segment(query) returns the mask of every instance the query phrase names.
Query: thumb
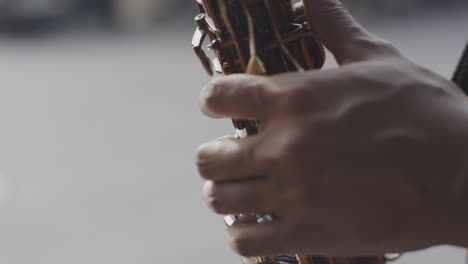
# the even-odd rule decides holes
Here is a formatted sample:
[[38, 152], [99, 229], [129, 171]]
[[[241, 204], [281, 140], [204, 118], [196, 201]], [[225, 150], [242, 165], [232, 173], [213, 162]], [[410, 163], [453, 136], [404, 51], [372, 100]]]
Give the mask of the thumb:
[[314, 30], [318, 37], [322, 42], [333, 54], [339, 64], [361, 61], [367, 59], [372, 55], [381, 50], [378, 44], [384, 42], [363, 28], [345, 8], [339, 0], [303, 0], [305, 11]]

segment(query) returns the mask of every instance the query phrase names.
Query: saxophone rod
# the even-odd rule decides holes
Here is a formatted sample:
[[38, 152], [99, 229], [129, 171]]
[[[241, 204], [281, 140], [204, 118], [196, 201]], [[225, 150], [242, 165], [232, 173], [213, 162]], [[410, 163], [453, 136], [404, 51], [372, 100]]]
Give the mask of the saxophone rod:
[[218, 6], [222, 20], [224, 20], [226, 26], [234, 42], [236, 50], [239, 55], [243, 69], [244, 69], [245, 72], [247, 68], [247, 64], [246, 57], [242, 48], [240, 39], [232, 24], [231, 20], [228, 14], [228, 11], [226, 3], [222, 0], [218, 0]]
[[467, 95], [468, 93], [468, 41], [459, 63], [457, 67], [453, 78], [453, 82], [457, 84]]
[[280, 32], [279, 31], [279, 27], [275, 18], [274, 17], [272, 6], [270, 0], [264, 0], [265, 5], [267, 9], [271, 22], [272, 20], [272, 25], [275, 38], [281, 50], [294, 66], [298, 72], [304, 72], [304, 70], [302, 67], [294, 57], [291, 53], [288, 48], [284, 42]]

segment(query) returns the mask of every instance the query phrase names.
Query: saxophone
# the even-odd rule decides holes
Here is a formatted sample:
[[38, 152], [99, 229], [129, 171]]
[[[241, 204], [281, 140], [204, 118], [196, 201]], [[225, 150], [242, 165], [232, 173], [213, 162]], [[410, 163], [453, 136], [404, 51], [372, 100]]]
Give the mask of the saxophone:
[[[293, 4], [291, 0], [195, 0], [200, 13], [194, 18], [198, 26], [193, 36], [192, 47], [207, 73], [211, 76], [216, 72], [225, 75], [237, 73], [243, 73], [259, 75], [271, 75], [287, 72], [320, 69], [325, 61], [325, 54], [324, 47], [315, 36], [305, 14], [302, 3]], [[399, 258], [399, 254], [384, 256], [339, 258], [320, 256], [299, 256], [243, 257], [242, 261], [246, 264], [382, 264]], [[237, 131], [237, 137], [242, 138], [258, 133], [259, 122], [255, 120], [232, 120]], [[255, 215], [259, 224], [275, 220], [274, 213], [264, 215]], [[225, 221], [228, 226], [234, 224], [240, 216], [226, 216]], [[209, 58], [203, 48], [205, 41], [210, 43], [206, 47], [215, 53], [214, 59]]]

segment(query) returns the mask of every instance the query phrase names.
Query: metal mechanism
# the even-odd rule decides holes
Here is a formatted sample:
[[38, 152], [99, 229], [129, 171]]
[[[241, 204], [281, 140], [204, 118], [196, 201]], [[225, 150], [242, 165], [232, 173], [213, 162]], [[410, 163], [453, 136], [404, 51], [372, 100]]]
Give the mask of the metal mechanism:
[[[252, 53], [262, 60], [266, 70], [265, 74], [273, 74], [290, 71], [321, 68], [325, 60], [323, 47], [316, 39], [305, 17], [302, 5], [292, 5], [290, 0], [225, 0], [221, 1], [215, 0], [196, 0], [201, 13], [194, 18], [198, 26], [193, 37], [192, 47], [210, 76], [216, 71], [225, 75], [236, 73], [245, 73]], [[203, 50], [203, 43], [207, 36], [211, 43], [207, 46], [217, 55], [213, 63]]]
[[[314, 35], [305, 15], [304, 9], [301, 4], [292, 4], [292, 0], [196, 0], [200, 13], [194, 18], [198, 26], [193, 37], [192, 44], [193, 49], [206, 71], [210, 76], [217, 72], [224, 75], [239, 73], [245, 73], [259, 75], [271, 75], [287, 72], [319, 69], [323, 66], [325, 59], [324, 48]], [[396, 259], [398, 255], [370, 257], [339, 258], [315, 256], [283, 256], [242, 258], [244, 264], [380, 264]], [[242, 138], [259, 133], [259, 122], [255, 120], [233, 120], [236, 129], [238, 138]], [[274, 214], [253, 215], [259, 224], [274, 221]], [[204, 43], [209, 41], [207, 48], [215, 53], [214, 59], [209, 58], [203, 48]], [[228, 225], [234, 224], [241, 216], [227, 216], [225, 220]]]
[[456, 69], [455, 73], [453, 77], [453, 82], [457, 84], [467, 95], [468, 93], [468, 43], [467, 43], [459, 63]]

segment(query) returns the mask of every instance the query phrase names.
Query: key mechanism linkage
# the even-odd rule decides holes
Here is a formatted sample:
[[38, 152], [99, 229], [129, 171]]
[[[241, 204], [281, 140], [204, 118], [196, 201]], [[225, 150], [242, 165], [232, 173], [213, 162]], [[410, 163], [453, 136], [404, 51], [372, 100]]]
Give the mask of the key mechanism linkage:
[[[293, 4], [291, 0], [195, 0], [200, 13], [194, 18], [198, 26], [193, 36], [192, 47], [207, 73], [211, 76], [216, 72], [225, 75], [237, 73], [243, 73], [259, 75], [272, 75], [287, 72], [321, 69], [325, 61], [325, 52], [322, 45], [315, 36], [305, 14], [302, 3]], [[299, 256], [245, 257], [241, 258], [245, 264], [381, 264], [399, 258], [399, 254], [385, 256], [338, 258], [322, 256]], [[237, 138], [242, 138], [259, 133], [259, 122], [255, 120], [232, 120], [237, 131]], [[258, 224], [274, 221], [274, 214], [253, 214], [257, 220]], [[237, 221], [240, 216], [226, 216], [226, 225], [231, 225]], [[211, 59], [203, 49], [204, 42], [209, 42], [206, 47], [216, 55]]]

